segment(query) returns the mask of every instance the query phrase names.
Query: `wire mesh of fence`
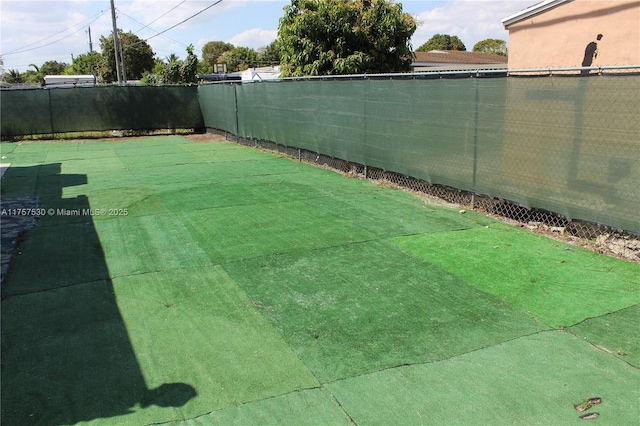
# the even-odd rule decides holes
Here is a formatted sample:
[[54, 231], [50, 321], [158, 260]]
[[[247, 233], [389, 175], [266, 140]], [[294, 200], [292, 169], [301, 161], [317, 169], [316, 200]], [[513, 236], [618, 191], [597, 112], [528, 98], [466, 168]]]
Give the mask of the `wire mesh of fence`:
[[413, 189], [448, 201], [520, 220], [525, 226], [571, 237], [577, 234], [626, 252], [638, 253], [640, 183], [640, 66], [533, 70], [468, 70], [456, 72], [300, 78], [237, 84], [215, 84], [196, 87], [104, 87], [2, 91], [2, 136], [96, 130], [218, 128], [242, 143], [263, 147], [272, 146], [293, 158], [332, 167], [343, 172]]
[[569, 240], [579, 238], [585, 246], [640, 261], [638, 209], [640, 202], [640, 144], [640, 67], [590, 70], [591, 74], [583, 75], [579, 69], [509, 71], [509, 77], [489, 78], [471, 73], [450, 78], [440, 73], [436, 78], [338, 79], [322, 79], [226, 86], [226, 95], [232, 97], [231, 87], [236, 90], [234, 122], [220, 123], [205, 114], [205, 126], [225, 129], [250, 145], [276, 150], [294, 158], [332, 168], [349, 175], [360, 176], [400, 186], [518, 222], [521, 226]]
[[228, 140], [242, 145], [285, 155], [292, 159], [336, 171], [350, 178], [368, 179], [384, 186], [411, 191], [420, 196], [427, 196], [445, 203], [466, 209], [471, 209], [522, 228], [604, 254], [640, 263], [640, 235], [601, 224], [587, 222], [576, 219], [572, 220], [558, 213], [523, 206], [511, 201], [430, 183], [420, 179], [381, 169], [347, 161], [307, 150], [281, 145], [271, 141], [243, 138], [221, 130], [208, 128], [208, 133], [221, 136]]

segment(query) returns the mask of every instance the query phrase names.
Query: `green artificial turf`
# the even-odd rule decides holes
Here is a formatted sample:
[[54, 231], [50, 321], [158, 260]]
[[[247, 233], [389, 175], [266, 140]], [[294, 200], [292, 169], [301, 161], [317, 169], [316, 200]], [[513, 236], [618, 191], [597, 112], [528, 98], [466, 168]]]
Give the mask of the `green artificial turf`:
[[295, 175], [296, 179], [290, 179], [284, 178], [280, 175], [272, 175], [230, 179], [226, 181], [209, 184], [204, 183], [186, 188], [161, 192], [160, 197], [165, 205], [172, 211], [183, 211], [186, 205], [195, 210], [210, 208], [249, 205], [271, 204], [275, 203], [302, 200], [315, 197], [324, 197], [329, 196], [319, 189], [306, 182], [301, 183], [298, 181], [304, 179], [304, 175], [300, 173]]
[[450, 271], [459, 277], [487, 292], [492, 293], [553, 327], [567, 327], [589, 318], [606, 314], [639, 303], [640, 265], [604, 256], [506, 225], [496, 224], [489, 228], [478, 228], [460, 232], [410, 236], [391, 239], [398, 246]]
[[98, 191], [110, 189], [115, 190], [124, 190], [152, 186], [149, 184], [145, 185], [135, 181], [135, 175], [127, 170], [115, 172], [108, 171], [102, 172], [92, 172], [89, 176], [85, 175], [84, 182], [74, 185], [69, 185], [62, 188], [62, 196], [66, 198], [81, 195], [92, 195]]
[[600, 397], [603, 401], [589, 410], [601, 414], [593, 423], [601, 425], [628, 425], [637, 424], [640, 412], [637, 402], [640, 395], [640, 371], [596, 348], [568, 333], [551, 331], [525, 337], [439, 362], [403, 367], [339, 381], [325, 385], [358, 425], [417, 424], [458, 425], [575, 425], [586, 424], [574, 406], [587, 398]]
[[105, 252], [105, 258], [111, 278], [135, 274], [181, 268], [187, 268], [209, 266], [215, 263], [189, 231], [181, 219], [174, 214], [157, 214], [144, 216], [121, 216], [114, 219], [100, 220], [94, 220], [95, 226], [100, 236], [100, 240]]
[[180, 214], [180, 219], [189, 232], [217, 264], [278, 253], [283, 253], [299, 250], [306, 250], [363, 241], [373, 238], [371, 234], [359, 227], [339, 220], [329, 215], [318, 211], [300, 202], [292, 202], [245, 206], [241, 206], [185, 212]]
[[[161, 418], [178, 420], [181, 416], [174, 407], [161, 409], [153, 403], [153, 394], [147, 384], [131, 346], [129, 334], [121, 317], [111, 284], [107, 281], [97, 281], [91, 283], [9, 297], [2, 300], [2, 425], [48, 425], [71, 424], [126, 415], [144, 403], [148, 408], [140, 413], [137, 421], [128, 424], [144, 424]], [[191, 397], [190, 388], [185, 388], [186, 396]]]
[[108, 158], [71, 160], [67, 160], [62, 163], [62, 173], [70, 175], [75, 174], [85, 174], [89, 175], [95, 172], [111, 172], [111, 174], [116, 174], [128, 168], [126, 166], [118, 157], [106, 157]]
[[636, 305], [599, 317], [588, 319], [570, 328], [569, 331], [583, 338], [597, 347], [607, 352], [612, 354], [634, 366], [640, 368], [640, 305]]
[[14, 154], [33, 153], [45, 153], [52, 151], [77, 151], [81, 142], [77, 141], [40, 141], [38, 142], [25, 141], [14, 143], [18, 146], [13, 150]]
[[113, 284], [117, 302], [134, 352], [148, 387], [156, 388], [165, 383], [185, 383], [193, 387], [198, 394], [178, 409], [185, 419], [231, 406], [288, 393], [300, 389], [317, 387], [319, 383], [259, 312], [252, 301], [228, 276], [221, 267], [178, 269], [142, 275], [134, 275], [115, 279]]
[[38, 167], [22, 167], [12, 164], [12, 166], [7, 170], [2, 178], [2, 182], [0, 186], [1, 194], [3, 199], [16, 198], [27, 196], [34, 196], [36, 188], [38, 176]]
[[209, 414], [188, 420], [168, 423], [173, 426], [238, 425], [337, 425], [352, 425], [350, 419], [330, 393], [323, 389], [312, 389], [292, 393], [273, 398], [248, 403], [213, 412]]
[[94, 191], [91, 195], [90, 202], [92, 210], [101, 213], [93, 217], [94, 220], [116, 219], [119, 215], [120, 217], [133, 216], [144, 216], [169, 212], [169, 210], [162, 201], [157, 191], [151, 186], [128, 186], [121, 188], [111, 188]]
[[409, 255], [382, 241], [348, 245], [325, 249], [262, 257], [248, 261], [228, 263], [224, 267], [254, 301], [263, 307], [262, 311], [294, 349], [300, 358], [323, 383], [329, 381], [400, 365], [438, 360], [538, 331], [546, 327], [491, 295], [480, 291], [442, 269]]
[[433, 201], [401, 191], [388, 189], [380, 190], [375, 187], [362, 188], [359, 193], [349, 194], [339, 197], [310, 199], [305, 202], [321, 211], [328, 213], [350, 223], [356, 224], [366, 229], [379, 237], [463, 230], [477, 227], [481, 223], [487, 223], [492, 221], [474, 213], [462, 215], [456, 210], [437, 205]]
[[[79, 150], [59, 151], [48, 151], [45, 160], [48, 163], [58, 163], [68, 161], [86, 161], [84, 162], [99, 160], [100, 162], [105, 161], [110, 161], [118, 158], [114, 150], [112, 149], [90, 150]], [[105, 143], [103, 145], [109, 145]]]
[[41, 164], [46, 161], [47, 152], [22, 152], [18, 146], [13, 153], [8, 155], [8, 158], [2, 161], [11, 163], [13, 165], [28, 166]]
[[181, 146], [183, 149], [198, 157], [202, 161], [213, 163], [236, 161], [244, 162], [254, 160], [265, 160], [265, 154], [258, 150], [248, 150], [231, 142], [216, 142], [215, 149], [211, 149], [211, 143], [195, 143]]
[[[638, 266], [579, 250], [499, 223], [471, 212], [463, 213], [416, 196], [229, 142], [195, 143], [181, 136], [130, 139], [0, 144], [0, 151], [12, 165], [2, 180], [2, 200], [25, 196], [38, 197], [39, 207], [55, 211], [37, 219], [37, 225], [22, 236], [10, 274], [2, 285], [2, 424], [144, 424], [173, 422], [180, 424], [344, 424], [353, 420], [359, 424], [452, 423], [477, 424], [514, 423], [569, 424], [578, 418], [571, 404], [591, 396], [603, 396], [601, 423], [624, 424], [637, 406], [637, 346], [633, 331], [638, 328], [637, 294]], [[567, 333], [549, 332], [549, 327], [573, 325]]]
[[24, 240], [20, 245], [7, 281], [2, 287], [3, 296], [17, 295], [60, 288], [76, 284], [109, 279], [109, 272], [105, 263], [103, 249], [91, 222], [86, 222], [55, 226], [36, 226], [26, 234]]
[[12, 153], [18, 145], [17, 143], [0, 143], [0, 154], [3, 155], [7, 155]]
[[119, 161], [121, 162], [124, 167], [131, 171], [141, 170], [153, 167], [168, 167], [178, 165], [193, 164], [203, 162], [199, 157], [188, 152], [172, 153], [159, 154], [150, 156], [146, 155], [123, 155], [123, 151], [118, 151], [117, 153]]

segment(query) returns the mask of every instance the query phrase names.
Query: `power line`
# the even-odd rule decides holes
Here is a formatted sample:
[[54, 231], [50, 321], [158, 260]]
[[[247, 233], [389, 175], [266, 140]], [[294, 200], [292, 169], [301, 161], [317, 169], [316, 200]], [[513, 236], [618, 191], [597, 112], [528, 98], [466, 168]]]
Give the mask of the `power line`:
[[146, 39], [146, 41], [163, 34], [168, 31], [186, 22], [191, 19], [223, 1], [224, 0], [218, 0], [196, 13], [176, 24]]
[[[95, 15], [92, 17], [88, 18], [71, 27], [69, 27], [50, 36], [16, 49], [7, 53], [3, 53], [2, 56], [5, 56], [22, 53], [34, 50], [51, 45], [66, 39], [77, 33], [87, 27], [94, 22], [100, 18], [107, 10], [104, 10]], [[61, 38], [46, 44], [30, 48], [29, 47], [42, 42], [74, 28], [77, 24], [78, 25], [92, 18], [92, 20], [75, 31]]]
[[[154, 29], [150, 28], [151, 23], [146, 25], [145, 24], [126, 14], [120, 10], [118, 10], [119, 13], [133, 21], [138, 24], [142, 25], [144, 26], [133, 34], [135, 34], [141, 31], [146, 28], [147, 28], [155, 33], [158, 33]], [[171, 38], [165, 35], [163, 35], [164, 38], [172, 42], [186, 47], [187, 45]], [[152, 23], [155, 22], [154, 20]]]
[[130, 45], [126, 46], [128, 48], [147, 41], [158, 36], [160, 36], [172, 29], [184, 23], [198, 15], [222, 2], [224, 0], [218, 0], [194, 14], [174, 25], [148, 38], [137, 42]]
[[[139, 22], [135, 21], [141, 24], [141, 25], [145, 25], [145, 26], [138, 30], [137, 32], [149, 27], [151, 25], [177, 8], [186, 2], [188, 0], [183, 0], [182, 2], [170, 9], [168, 11], [161, 15], [157, 18], [146, 25]], [[132, 19], [134, 18], [129, 17]], [[156, 32], [153, 30], [152, 30], [152, 31]]]

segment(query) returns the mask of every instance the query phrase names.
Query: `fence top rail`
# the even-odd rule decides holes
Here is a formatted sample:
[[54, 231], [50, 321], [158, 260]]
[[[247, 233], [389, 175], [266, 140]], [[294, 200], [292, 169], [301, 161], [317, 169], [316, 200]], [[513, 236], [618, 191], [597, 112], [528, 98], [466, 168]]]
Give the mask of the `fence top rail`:
[[269, 83], [278, 82], [296, 81], [317, 80], [347, 80], [370, 79], [415, 79], [454, 76], [484, 77], [489, 75], [500, 76], [506, 76], [522, 74], [531, 74], [551, 76], [555, 74], [561, 74], [569, 72], [595, 71], [595, 75], [608, 71], [628, 70], [632, 72], [640, 72], [640, 64], [635, 65], [606, 66], [576, 67], [540, 68], [513, 69], [497, 68], [483, 68], [460, 70], [449, 70], [427, 71], [407, 73], [352, 74], [340, 75], [305, 76], [295, 77], [273, 78], [245, 81], [218, 81], [205, 83], [206, 85], [211, 84], [236, 84], [259, 83], [265, 82]]

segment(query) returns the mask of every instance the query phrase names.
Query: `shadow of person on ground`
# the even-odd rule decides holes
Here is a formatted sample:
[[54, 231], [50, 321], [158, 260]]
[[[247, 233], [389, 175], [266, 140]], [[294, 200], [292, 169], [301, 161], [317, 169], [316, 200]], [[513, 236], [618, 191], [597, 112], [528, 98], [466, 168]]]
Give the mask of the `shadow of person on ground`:
[[63, 187], [86, 183], [86, 175], [61, 175], [61, 164], [46, 164], [32, 167], [11, 167], [3, 178], [2, 195], [4, 201], [13, 197], [31, 197], [46, 213], [38, 217], [36, 226], [22, 234], [7, 276], [2, 285], [2, 362], [1, 423], [9, 425], [35, 424], [42, 425], [72, 424], [93, 419], [124, 415], [153, 405], [161, 407], [180, 407], [198, 394], [193, 387], [184, 383], [166, 383], [152, 390], [147, 386], [119, 310], [100, 241], [94, 226], [88, 197], [62, 198]]

